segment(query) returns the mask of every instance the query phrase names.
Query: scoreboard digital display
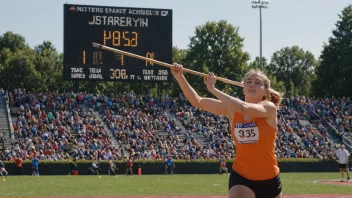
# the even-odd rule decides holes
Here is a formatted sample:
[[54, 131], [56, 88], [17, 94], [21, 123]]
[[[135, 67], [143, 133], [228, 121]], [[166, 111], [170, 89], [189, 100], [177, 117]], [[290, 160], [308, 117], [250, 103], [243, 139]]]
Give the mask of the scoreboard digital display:
[[96, 43], [167, 63], [172, 63], [172, 10], [168, 9], [133, 8], [123, 7], [114, 7], [83, 5], [64, 4], [64, 80], [89, 80], [112, 81], [135, 81], [158, 82], [165, 82], [170, 80], [171, 74], [169, 68], [153, 64], [151, 62], [129, 57], [116, 53], [93, 47], [92, 43]]

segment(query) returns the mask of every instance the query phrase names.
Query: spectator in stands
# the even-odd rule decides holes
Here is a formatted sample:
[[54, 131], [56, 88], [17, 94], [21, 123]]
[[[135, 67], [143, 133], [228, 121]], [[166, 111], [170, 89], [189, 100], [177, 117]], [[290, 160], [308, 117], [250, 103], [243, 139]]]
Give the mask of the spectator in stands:
[[316, 120], [321, 120], [321, 119], [325, 120], [337, 130], [338, 132], [349, 133], [351, 132], [352, 124], [352, 103], [350, 98], [343, 97], [338, 99], [333, 96], [330, 98], [310, 98], [307, 102], [303, 104], [305, 108], [309, 111], [310, 118]]
[[0, 146], [3, 148], [5, 148], [6, 139], [1, 135], [0, 138]]
[[[76, 97], [69, 94], [38, 93], [38, 95], [26, 94], [26, 98], [25, 103], [20, 100], [20, 109], [18, 119], [14, 127], [15, 132], [15, 136], [18, 140], [20, 144], [15, 152], [18, 153], [22, 152], [24, 156], [20, 155], [25, 159], [31, 159], [30, 155], [26, 155], [27, 148], [35, 146], [34, 151], [40, 152], [40, 160], [57, 160], [66, 159], [71, 156], [80, 159], [94, 159], [100, 155], [100, 159], [106, 157], [106, 150], [110, 145], [110, 136], [104, 129], [92, 114], [92, 110], [85, 110], [77, 104], [80, 101], [78, 96], [78, 101], [69, 99]], [[91, 142], [97, 143], [90, 146]], [[97, 149], [96, 152], [92, 152], [93, 149]], [[32, 103], [34, 105], [26, 105]], [[115, 150], [112, 154], [111, 155], [115, 154]]]

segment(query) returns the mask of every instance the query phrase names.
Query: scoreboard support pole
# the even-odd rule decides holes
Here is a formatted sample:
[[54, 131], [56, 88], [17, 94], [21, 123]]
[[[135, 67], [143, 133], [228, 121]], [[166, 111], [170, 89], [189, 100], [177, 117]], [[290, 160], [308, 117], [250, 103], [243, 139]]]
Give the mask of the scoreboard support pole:
[[77, 79], [75, 82], [76, 93], [80, 92], [79, 91], [79, 81]]
[[96, 89], [97, 91], [97, 84], [95, 79], [93, 82], [93, 93], [96, 94], [97, 93]]
[[158, 99], [160, 102], [161, 95], [160, 86], [160, 82], [157, 83], [158, 91]]
[[116, 87], [116, 95], [119, 95], [119, 92], [120, 88], [119, 90], [120, 83], [116, 82], [114, 82], [114, 86]]

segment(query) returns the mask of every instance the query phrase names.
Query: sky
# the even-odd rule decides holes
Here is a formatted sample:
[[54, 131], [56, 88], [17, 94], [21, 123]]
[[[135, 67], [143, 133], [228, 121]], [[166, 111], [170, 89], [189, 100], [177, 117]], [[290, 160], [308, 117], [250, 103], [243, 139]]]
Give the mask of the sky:
[[[244, 50], [250, 54], [252, 61], [260, 52], [260, 42], [259, 9], [252, 9], [250, 0], [141, 0], [38, 0], [1, 0], [0, 24], [0, 34], [10, 31], [17, 33], [25, 37], [27, 43], [33, 47], [47, 40], [51, 41], [59, 52], [63, 52], [63, 4], [67, 3], [72, 4], [98, 5], [105, 6], [130, 7], [158, 8], [173, 9], [173, 46], [180, 48], [187, 49], [190, 41], [190, 37], [193, 36], [196, 26], [202, 25], [209, 21], [227, 20], [232, 25], [238, 27], [240, 36], [244, 38]], [[351, 0], [270, 0], [270, 8], [262, 10], [263, 39], [263, 56], [270, 60], [273, 53], [285, 47], [297, 45], [307, 51], [311, 51], [316, 58], [319, 57], [324, 43], [332, 34], [332, 30], [336, 28], [335, 24], [339, 20], [338, 16], [345, 7], [352, 3]]]

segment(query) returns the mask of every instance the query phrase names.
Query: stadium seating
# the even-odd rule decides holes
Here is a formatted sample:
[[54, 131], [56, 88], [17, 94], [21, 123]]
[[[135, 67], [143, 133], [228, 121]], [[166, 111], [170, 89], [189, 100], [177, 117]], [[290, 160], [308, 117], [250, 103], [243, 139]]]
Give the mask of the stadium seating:
[[[17, 116], [13, 123], [16, 142], [11, 148], [4, 148], [0, 155], [0, 159], [13, 160], [18, 156], [24, 159], [31, 159], [34, 155], [39, 154], [41, 160], [63, 160], [68, 158], [104, 160], [113, 159], [121, 160], [131, 157], [135, 159], [163, 159], [170, 154], [175, 159], [219, 159], [220, 155], [230, 160], [235, 156], [236, 150], [231, 134], [229, 123], [226, 117], [215, 115], [190, 106], [187, 100], [181, 95], [175, 98], [165, 95], [160, 98], [126, 93], [115, 95], [98, 95], [68, 92], [64, 93], [45, 92], [41, 93], [32, 93], [25, 90], [15, 89], [9, 93], [10, 107], [15, 107], [19, 110], [13, 113]], [[327, 137], [327, 128], [315, 117], [326, 119], [331, 125], [345, 132], [349, 132], [351, 128], [351, 100], [345, 98], [340, 101], [336, 99], [307, 99], [303, 97], [291, 97], [283, 100], [278, 113], [278, 131], [275, 152], [277, 158], [302, 158], [313, 157], [321, 159], [333, 159], [336, 148]], [[300, 105], [305, 108], [316, 113], [312, 114], [299, 110]], [[307, 124], [303, 124], [304, 117], [311, 122]]]

